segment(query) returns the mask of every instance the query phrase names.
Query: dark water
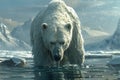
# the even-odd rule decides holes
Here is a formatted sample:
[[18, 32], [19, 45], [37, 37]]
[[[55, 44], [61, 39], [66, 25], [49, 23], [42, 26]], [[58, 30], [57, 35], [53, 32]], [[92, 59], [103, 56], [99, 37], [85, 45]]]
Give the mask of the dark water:
[[[81, 70], [81, 74], [82, 72], [83, 78], [80, 80], [120, 80], [120, 70], [116, 70], [115, 68], [110, 68], [107, 66], [105, 65], [112, 59], [110, 58], [101, 58], [97, 59], [98, 58], [94, 59], [86, 59], [85, 61], [85, 65]], [[26, 58], [26, 59], [28, 63], [28, 64], [25, 68], [13, 67], [6, 67], [0, 66], [0, 80], [33, 80], [35, 79], [34, 74], [33, 66], [33, 62], [32, 58]], [[65, 79], [68, 80], [73, 80], [71, 79]], [[57, 80], [56, 78], [55, 80]]]
[[10, 67], [4, 66], [0, 66], [0, 80], [34, 80], [33, 67], [33, 63], [32, 59], [26, 59], [28, 63], [28, 64], [25, 68], [19, 67]]

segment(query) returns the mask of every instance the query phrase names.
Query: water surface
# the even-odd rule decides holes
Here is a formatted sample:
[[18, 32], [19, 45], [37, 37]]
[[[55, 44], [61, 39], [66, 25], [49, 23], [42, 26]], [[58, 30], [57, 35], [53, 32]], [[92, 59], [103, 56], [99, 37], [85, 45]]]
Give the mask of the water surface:
[[[0, 80], [33, 80], [35, 79], [34, 75], [33, 62], [33, 58], [31, 54], [31, 52], [27, 51], [0, 51], [1, 56], [0, 59], [5, 60], [3, 59], [8, 59], [12, 57], [22, 57], [26, 59], [28, 63], [26, 67], [22, 68], [18, 67], [14, 67], [0, 66]], [[82, 80], [120, 80], [120, 70], [116, 70], [113, 66], [113, 68], [109, 68], [106, 64], [113, 58], [96, 58], [92, 59], [92, 58], [90, 59], [86, 59], [85, 61], [85, 65], [81, 70], [81, 74], [82, 72], [83, 78], [80, 80], [84, 79]], [[114, 58], [120, 56], [120, 55], [116, 55], [118, 56], [114, 56]]]

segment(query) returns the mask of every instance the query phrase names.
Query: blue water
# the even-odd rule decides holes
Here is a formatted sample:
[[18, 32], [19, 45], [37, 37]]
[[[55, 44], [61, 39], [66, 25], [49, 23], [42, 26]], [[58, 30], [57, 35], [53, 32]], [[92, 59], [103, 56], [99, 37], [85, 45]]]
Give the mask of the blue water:
[[[33, 57], [30, 51], [0, 51], [0, 56], [1, 54], [0, 59], [3, 60], [8, 59], [12, 57], [22, 57], [26, 59], [27, 60], [27, 64], [26, 67], [22, 68], [18, 67], [9, 67], [5, 66], [7, 67], [0, 66], [0, 80], [33, 80], [35, 79], [33, 67]], [[86, 65], [81, 69], [81, 73], [84, 75], [83, 78], [85, 80], [119, 80], [120, 78], [120, 70], [115, 70], [113, 67], [112, 69], [105, 65], [112, 59], [110, 58], [98, 58], [100, 59], [95, 58], [93, 59], [86, 59], [84, 64]], [[114, 58], [120, 56], [120, 55], [116, 55], [118, 56], [114, 56]]]

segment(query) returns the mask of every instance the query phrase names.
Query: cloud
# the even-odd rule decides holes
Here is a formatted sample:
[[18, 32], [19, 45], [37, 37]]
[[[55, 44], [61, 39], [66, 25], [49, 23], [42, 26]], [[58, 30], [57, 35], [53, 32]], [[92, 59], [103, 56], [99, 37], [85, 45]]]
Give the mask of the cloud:
[[78, 10], [79, 15], [85, 16], [89, 16], [87, 15], [91, 16], [98, 15], [96, 16], [100, 15], [107, 16], [115, 17], [119, 17], [120, 15], [120, 5], [117, 5], [120, 3], [116, 2], [115, 2], [111, 0], [112, 1], [102, 0], [92, 0], [94, 1], [89, 2], [91, 1], [84, 2], [83, 0], [84, 4], [85, 5], [81, 7], [79, 11]]
[[64, 0], [66, 3], [67, 4], [72, 7], [76, 7], [80, 5], [80, 0]]
[[116, 11], [111, 10], [107, 11], [101, 11], [101, 14], [103, 14], [107, 16], [120, 16], [120, 11]]
[[94, 8], [102, 6], [106, 4], [106, 1], [98, 0], [80, 0], [79, 7], [79, 8], [83, 7], [81, 8], [93, 8], [96, 7]]
[[89, 2], [90, 3], [90, 7], [99, 7], [105, 5], [107, 3], [104, 1], [100, 1], [97, 0]]
[[0, 18], [0, 22], [4, 23], [5, 24], [10, 27], [15, 27], [23, 24], [23, 23], [15, 21], [14, 20], [1, 17]]
[[107, 10], [100, 10], [102, 11], [98, 11], [88, 12], [79, 12], [81, 11], [77, 12], [80, 14], [78, 15], [87, 16], [100, 15], [106, 16], [119, 17], [120, 17], [120, 11]]

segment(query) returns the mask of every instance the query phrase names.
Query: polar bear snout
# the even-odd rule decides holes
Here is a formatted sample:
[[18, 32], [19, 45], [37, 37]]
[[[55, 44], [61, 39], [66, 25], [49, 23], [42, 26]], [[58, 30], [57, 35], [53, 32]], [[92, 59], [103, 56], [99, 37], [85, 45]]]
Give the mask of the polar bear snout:
[[61, 54], [60, 48], [56, 47], [53, 49], [53, 55], [54, 59], [56, 62], [60, 61], [62, 57]]
[[54, 58], [56, 62], [60, 61], [61, 59], [61, 55], [54, 55]]

